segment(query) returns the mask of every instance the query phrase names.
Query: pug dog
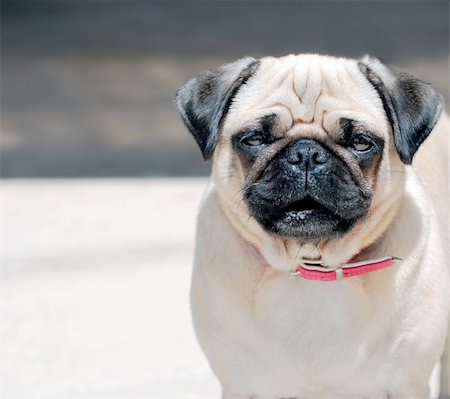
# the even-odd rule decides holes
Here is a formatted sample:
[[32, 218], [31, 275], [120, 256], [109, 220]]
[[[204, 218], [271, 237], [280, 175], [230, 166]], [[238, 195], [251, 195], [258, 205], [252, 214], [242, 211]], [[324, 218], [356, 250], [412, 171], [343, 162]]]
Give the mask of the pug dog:
[[[428, 84], [410, 75], [390, 69], [373, 56], [358, 60], [308, 54], [262, 59], [245, 58], [200, 75], [184, 84], [176, 94], [176, 105], [187, 128], [194, 137], [206, 161], [212, 158], [212, 176], [201, 205], [198, 221], [191, 298], [193, 320], [198, 340], [221, 384], [223, 399], [328, 398], [430, 398], [429, 378], [444, 351], [449, 319], [450, 279], [447, 242], [448, 158], [448, 117], [442, 112], [443, 100]], [[448, 384], [442, 377], [441, 394], [449, 395]], [[448, 377], [448, 364], [441, 367], [443, 377]]]

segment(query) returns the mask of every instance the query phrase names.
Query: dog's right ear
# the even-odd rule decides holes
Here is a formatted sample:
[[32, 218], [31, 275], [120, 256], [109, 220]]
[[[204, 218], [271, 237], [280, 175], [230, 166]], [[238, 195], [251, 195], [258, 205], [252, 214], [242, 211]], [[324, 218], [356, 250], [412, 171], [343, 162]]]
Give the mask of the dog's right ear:
[[249, 57], [225, 65], [215, 70], [202, 72], [198, 77], [191, 79], [180, 88], [177, 93], [175, 102], [177, 107], [186, 126], [194, 137], [198, 144], [205, 160], [210, 159], [218, 141], [222, 122], [229, 108], [234, 97], [240, 88], [255, 72], [259, 65], [259, 61]]

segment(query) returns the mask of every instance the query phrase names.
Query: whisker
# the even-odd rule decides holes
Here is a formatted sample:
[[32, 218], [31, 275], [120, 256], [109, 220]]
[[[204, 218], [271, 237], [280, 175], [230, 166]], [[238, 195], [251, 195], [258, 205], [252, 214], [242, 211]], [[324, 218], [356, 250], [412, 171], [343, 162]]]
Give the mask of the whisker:
[[236, 202], [236, 197], [239, 195], [241, 195], [241, 199], [239, 201], [236, 205], [236, 210], [238, 210], [242, 202], [247, 191], [258, 184], [260, 183], [256, 182], [248, 186], [246, 186], [240, 189], [235, 195], [233, 199], [233, 202]]
[[388, 170], [389, 173], [396, 173], [401, 174], [405, 174], [407, 173], [402, 171]]
[[305, 253], [305, 257], [306, 257], [310, 254], [316, 249], [317, 249], [317, 245], [319, 244], [320, 240], [316, 240], [318, 241], [314, 244], [314, 248], [312, 248], [306, 255]]
[[299, 255], [300, 251], [303, 246], [303, 244], [299, 242], [298, 244], [299, 246], [296, 256], [294, 258], [293, 263], [291, 267], [291, 269], [295, 269], [294, 268], [297, 262], [297, 259]]
[[368, 232], [370, 232], [370, 228], [368, 223], [368, 219], [370, 219], [371, 215], [369, 211], [367, 215], [363, 220], [364, 223]]
[[315, 248], [319, 254], [320, 258], [322, 258], [322, 255], [320, 250], [319, 247], [320, 240], [319, 239], [315, 245]]

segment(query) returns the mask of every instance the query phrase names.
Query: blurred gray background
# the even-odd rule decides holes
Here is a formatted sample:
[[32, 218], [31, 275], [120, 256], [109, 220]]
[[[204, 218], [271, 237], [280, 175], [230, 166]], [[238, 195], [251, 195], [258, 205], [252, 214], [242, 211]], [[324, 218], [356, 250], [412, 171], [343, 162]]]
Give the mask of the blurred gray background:
[[243, 56], [284, 55], [288, 53], [313, 52], [355, 57], [368, 53], [381, 57], [387, 63], [406, 69], [432, 84], [448, 98], [449, 38], [449, 1], [227, 1], [59, 0], [10, 1], [2, 0], [1, 108], [2, 112], [1, 151], [1, 174], [3, 178], [32, 177], [191, 176], [208, 174], [210, 168], [202, 162], [193, 140], [184, 129], [172, 106], [174, 93], [183, 82], [200, 71]]

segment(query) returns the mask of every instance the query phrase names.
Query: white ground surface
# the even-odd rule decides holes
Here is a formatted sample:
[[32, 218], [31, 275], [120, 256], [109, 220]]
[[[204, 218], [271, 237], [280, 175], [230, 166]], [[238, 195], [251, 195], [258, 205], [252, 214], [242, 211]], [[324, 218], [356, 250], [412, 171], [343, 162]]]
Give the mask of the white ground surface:
[[218, 398], [220, 394], [219, 386], [195, 340], [190, 318], [188, 296], [193, 249], [196, 210], [206, 183], [204, 179], [121, 179], [117, 180], [25, 180], [5, 181], [0, 185], [1, 266], [0, 295], [0, 398], [46, 399], [91, 398], [201, 399]]
[[76, 180], [4, 181], [1, 188], [1, 327], [0, 396], [6, 398], [40, 398], [51, 399], [80, 398], [153, 398], [163, 399], [218, 398], [220, 390], [195, 340], [189, 313], [188, 295], [193, 248], [196, 207], [207, 182], [203, 179], [156, 180]]

